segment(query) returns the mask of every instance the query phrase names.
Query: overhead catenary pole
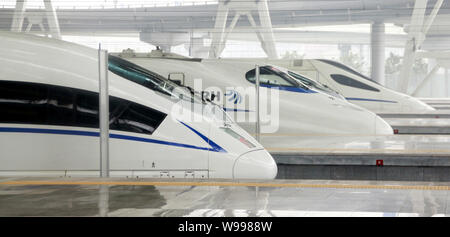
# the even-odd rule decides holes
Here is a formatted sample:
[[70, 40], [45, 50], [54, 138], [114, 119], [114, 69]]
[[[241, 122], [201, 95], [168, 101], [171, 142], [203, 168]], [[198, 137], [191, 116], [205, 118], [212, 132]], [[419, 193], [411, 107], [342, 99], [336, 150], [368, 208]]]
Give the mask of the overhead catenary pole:
[[99, 83], [99, 113], [100, 135], [100, 177], [109, 177], [109, 109], [108, 76], [108, 52], [105, 50], [101, 50], [101, 46], [99, 45], [98, 55]]
[[260, 99], [260, 95], [259, 91], [260, 85], [260, 70], [259, 65], [256, 65], [255, 68], [255, 77], [256, 101], [256, 107], [255, 111], [256, 115], [256, 128], [255, 130], [256, 136], [255, 136], [257, 141], [259, 142], [260, 140], [260, 102], [259, 104]]

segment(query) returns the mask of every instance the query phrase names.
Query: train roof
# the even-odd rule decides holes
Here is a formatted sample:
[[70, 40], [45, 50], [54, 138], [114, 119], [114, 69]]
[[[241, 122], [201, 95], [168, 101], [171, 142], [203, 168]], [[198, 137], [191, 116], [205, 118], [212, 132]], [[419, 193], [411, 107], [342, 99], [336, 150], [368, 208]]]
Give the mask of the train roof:
[[92, 57], [97, 57], [97, 50], [89, 47], [74, 43], [52, 38], [25, 33], [23, 33], [0, 31], [0, 40], [9, 39], [9, 40], [33, 42], [38, 47], [45, 47], [57, 49], [64, 49], [65, 52]]

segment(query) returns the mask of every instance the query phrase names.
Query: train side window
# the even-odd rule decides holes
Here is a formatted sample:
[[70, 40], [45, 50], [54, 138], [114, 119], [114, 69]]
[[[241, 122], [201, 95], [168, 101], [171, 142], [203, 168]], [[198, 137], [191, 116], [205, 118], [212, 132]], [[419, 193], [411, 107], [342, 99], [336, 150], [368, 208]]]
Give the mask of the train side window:
[[[13, 123], [26, 124], [69, 126], [99, 128], [99, 102], [98, 93], [74, 88], [35, 83], [8, 81], [0, 81], [0, 110], [2, 114], [0, 117], [0, 123]], [[145, 106], [120, 98], [110, 96], [110, 129], [137, 133], [152, 134], [165, 118], [167, 114], [161, 112]]]
[[[296, 84], [288, 79], [283, 77], [268, 69], [264, 67], [260, 67], [260, 82], [261, 84], [277, 86], [285, 86], [292, 87], [297, 86]], [[246, 76], [245, 74], [247, 80], [253, 83], [255, 83], [255, 69], [253, 69], [246, 73]]]
[[[166, 114], [153, 109], [130, 101], [115, 97], [110, 96], [110, 102], [109, 106], [110, 110], [110, 130], [116, 130], [137, 133], [152, 134], [155, 130], [165, 118]], [[77, 97], [77, 122], [78, 126], [87, 127], [99, 127], [99, 111], [98, 94], [96, 93], [79, 90]]]
[[[153, 109], [130, 101], [115, 97], [110, 96], [110, 102], [109, 106], [110, 110], [110, 130], [116, 130], [137, 133], [152, 134], [155, 130], [165, 118], [166, 114]], [[96, 93], [79, 90], [77, 97], [77, 126], [86, 127], [92, 127], [99, 128], [99, 111], [98, 94]]]
[[46, 113], [48, 88], [46, 85], [34, 83], [27, 83], [33, 85], [31, 86], [23, 83], [12, 81], [0, 81], [0, 109], [1, 113], [0, 120], [1, 123], [14, 123], [37, 124], [45, 124], [47, 119]]
[[54, 86], [49, 86], [47, 100], [47, 124], [56, 125], [65, 125], [74, 126], [76, 121], [75, 116], [75, 97], [76, 99], [75, 89], [70, 88], [66, 87]]
[[343, 85], [360, 89], [373, 91], [377, 92], [381, 91], [378, 89], [373, 87], [356, 80], [351, 78], [344, 75], [338, 74], [330, 74], [331, 78], [341, 85]]
[[81, 90], [77, 90], [76, 103], [76, 122], [77, 126], [84, 127], [99, 128], [99, 98], [98, 93], [87, 91]]
[[110, 123], [110, 129], [137, 133], [152, 134], [165, 118], [167, 114], [161, 112], [145, 106], [139, 104], [116, 98], [110, 100], [110, 104], [114, 105], [115, 109], [114, 113], [110, 114], [113, 116]]

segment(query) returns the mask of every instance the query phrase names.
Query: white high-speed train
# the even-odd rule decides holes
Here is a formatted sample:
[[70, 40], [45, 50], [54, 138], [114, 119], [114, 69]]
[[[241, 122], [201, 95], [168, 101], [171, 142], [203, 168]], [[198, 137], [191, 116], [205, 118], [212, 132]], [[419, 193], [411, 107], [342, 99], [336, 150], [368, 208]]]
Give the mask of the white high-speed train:
[[[337, 93], [319, 84], [309, 85], [302, 80], [296, 79], [279, 67], [262, 64], [260, 70], [261, 87], [279, 91], [279, 117], [278, 130], [267, 133], [290, 134], [328, 134], [387, 135], [394, 134], [391, 126], [374, 113], [348, 102]], [[244, 100], [240, 100], [243, 96], [237, 91], [231, 88], [239, 87], [244, 88], [255, 88], [255, 63], [229, 60], [190, 59], [172, 55], [167, 56], [161, 55], [156, 50], [152, 55], [128, 52], [115, 54], [127, 60], [172, 79], [178, 74], [177, 78], [187, 86], [194, 87], [195, 79], [202, 79], [203, 88], [208, 92], [208, 88], [220, 88], [225, 96], [225, 100], [232, 101], [239, 105]], [[235, 119], [239, 113], [255, 113], [254, 104], [245, 104], [244, 107], [234, 108], [225, 108]], [[236, 120], [238, 124], [249, 132], [255, 132], [255, 124], [249, 120], [243, 121]], [[313, 83], [314, 81], [304, 78]]]
[[286, 59], [228, 59], [233, 60], [249, 62], [263, 62], [277, 65], [288, 69], [290, 74], [299, 74], [313, 79], [332, 90], [338, 92], [350, 102], [358, 105], [376, 113], [424, 113], [436, 110], [418, 99], [405, 94], [394, 91], [383, 86], [372, 80], [366, 76], [358, 72], [350, 67], [336, 61], [323, 59], [294, 59], [290, 60]]
[[[53, 175], [97, 175], [100, 166], [99, 155], [99, 105], [98, 101], [99, 75], [97, 50], [75, 44], [53, 39], [17, 33], [0, 33], [0, 174]], [[109, 147], [111, 176], [167, 177], [257, 179], [274, 179], [277, 173], [277, 166], [270, 154], [254, 139], [241, 128], [225, 117], [207, 112], [218, 107], [193, 96], [183, 88], [152, 72], [117, 57], [109, 56], [110, 142]], [[204, 111], [192, 111], [202, 119], [190, 121], [172, 111], [174, 107], [190, 110], [193, 103]]]

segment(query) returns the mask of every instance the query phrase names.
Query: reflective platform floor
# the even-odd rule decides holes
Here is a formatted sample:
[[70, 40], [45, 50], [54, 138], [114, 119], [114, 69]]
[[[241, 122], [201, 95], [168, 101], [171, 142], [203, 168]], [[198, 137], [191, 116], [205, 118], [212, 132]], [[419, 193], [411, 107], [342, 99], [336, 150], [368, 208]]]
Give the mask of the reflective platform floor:
[[390, 216], [450, 216], [450, 183], [410, 182], [399, 182], [299, 180], [248, 181], [212, 180], [117, 179], [69, 178], [0, 178], [0, 216], [197, 216]]

